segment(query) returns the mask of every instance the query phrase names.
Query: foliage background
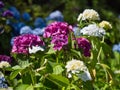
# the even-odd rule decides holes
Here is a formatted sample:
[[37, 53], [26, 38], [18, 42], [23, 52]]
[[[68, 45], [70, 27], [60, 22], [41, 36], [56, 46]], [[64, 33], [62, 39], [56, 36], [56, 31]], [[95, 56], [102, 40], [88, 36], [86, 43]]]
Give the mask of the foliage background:
[[[44, 18], [48, 16], [52, 11], [59, 10], [63, 13], [64, 17], [64, 21], [69, 22], [69, 24], [75, 25], [77, 21], [76, 20], [77, 16], [78, 18], [79, 13], [81, 13], [84, 9], [89, 8], [96, 10], [100, 14], [101, 18], [101, 20], [109, 20], [111, 24], [112, 22], [113, 28], [111, 33], [110, 34], [110, 40], [106, 40], [106, 41], [111, 47], [114, 44], [119, 42], [120, 38], [120, 25], [119, 27], [120, 22], [120, 18], [117, 17], [119, 17], [120, 9], [119, 4], [120, 6], [120, 1], [118, 0], [113, 1], [111, 0], [78, 0], [45, 0], [3, 0], [4, 4], [5, 2], [6, 7], [12, 6], [16, 6], [17, 8], [21, 13], [25, 11], [29, 13], [30, 13], [31, 17], [32, 15], [31, 23], [27, 23], [30, 25], [32, 22], [36, 17], [40, 17]], [[1, 45], [1, 43], [0, 43], [0, 47], [2, 47], [0, 53], [10, 54], [9, 53], [10, 47], [9, 43], [11, 35], [8, 34], [10, 33], [4, 33], [7, 34], [2, 36], [6, 39], [1, 41], [0, 42], [5, 41], [4, 42], [4, 45]], [[0, 37], [2, 37], [1, 35]]]

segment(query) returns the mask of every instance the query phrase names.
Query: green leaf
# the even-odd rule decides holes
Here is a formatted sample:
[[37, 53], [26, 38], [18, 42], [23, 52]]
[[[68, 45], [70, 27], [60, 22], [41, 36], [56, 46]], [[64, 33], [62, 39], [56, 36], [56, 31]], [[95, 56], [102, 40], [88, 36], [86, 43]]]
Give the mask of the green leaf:
[[57, 74], [56, 75], [60, 74], [65, 70], [59, 65], [58, 65], [54, 67], [53, 70], [53, 74]]
[[13, 70], [24, 69], [22, 68], [18, 65], [14, 66], [12, 68]]
[[46, 54], [54, 54], [56, 52], [53, 48], [53, 44], [49, 45], [50, 48]]
[[20, 69], [13, 71], [10, 75], [10, 80], [14, 79], [19, 73], [21, 70], [22, 69]]
[[60, 87], [67, 87], [69, 84], [69, 80], [66, 78], [60, 75], [56, 75], [52, 74], [48, 76], [47, 79], [51, 81], [55, 84], [59, 86]]
[[110, 68], [108, 65], [100, 63], [102, 64], [100, 64], [103, 68], [107, 69], [111, 69]]
[[33, 86], [31, 85], [27, 87], [26, 90], [34, 90]]
[[34, 90], [33, 86], [26, 84], [21, 84], [14, 89], [16, 90]]

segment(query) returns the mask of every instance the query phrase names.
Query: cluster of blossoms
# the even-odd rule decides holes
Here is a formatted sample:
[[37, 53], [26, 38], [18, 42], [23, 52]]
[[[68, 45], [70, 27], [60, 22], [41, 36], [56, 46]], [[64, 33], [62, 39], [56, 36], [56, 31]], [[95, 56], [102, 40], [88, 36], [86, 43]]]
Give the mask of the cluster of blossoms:
[[103, 22], [99, 23], [99, 27], [101, 27], [107, 29], [112, 29], [112, 25], [107, 21], [101, 21]]
[[80, 15], [79, 15], [77, 20], [79, 21], [82, 20], [100, 20], [99, 14], [94, 10], [92, 9], [85, 9], [82, 14], [81, 12]]
[[20, 34], [30, 34], [39, 35], [43, 35], [45, 29], [43, 28], [36, 28], [32, 30], [29, 26], [23, 26], [20, 30]]
[[[9, 10], [4, 10], [6, 11], [0, 10], [3, 11], [2, 14], [3, 17], [11, 16], [9, 17], [13, 16], [13, 13]], [[4, 4], [1, 0], [0, 2], [0, 8], [1, 10], [4, 6]]]
[[66, 70], [67, 68], [68, 78], [72, 78], [73, 73], [74, 74], [78, 76], [78, 78], [82, 79], [83, 81], [92, 80], [91, 76], [87, 68], [84, 64], [84, 62], [79, 60], [73, 59], [70, 61], [68, 61], [66, 67], [65, 65]]
[[90, 43], [86, 38], [80, 37], [81, 38], [76, 38], [77, 44], [78, 44], [78, 48], [83, 49], [84, 56], [90, 56], [91, 54], [90, 55], [91, 44]]
[[6, 81], [4, 77], [4, 76], [0, 70], [0, 90], [3, 88], [8, 88], [8, 85], [5, 83]]
[[119, 44], [115, 44], [113, 47], [113, 51], [116, 51], [120, 53], [120, 42]]
[[28, 54], [29, 52], [29, 48], [32, 48], [32, 46], [44, 46], [44, 42], [41, 40], [39, 36], [31, 34], [25, 34], [21, 35], [17, 37], [15, 37], [14, 42], [12, 49], [12, 53], [17, 53]]
[[89, 25], [85, 27], [80, 30], [80, 33], [84, 35], [95, 36], [101, 37], [102, 36], [106, 34], [105, 30], [97, 25], [98, 24], [89, 24]]
[[72, 31], [72, 26], [68, 25], [68, 23], [64, 22], [54, 22], [52, 23], [45, 28], [45, 33], [44, 31], [43, 37], [47, 38], [51, 37], [52, 39], [51, 43], [55, 44], [54, 45], [54, 48], [53, 46], [54, 50], [61, 50], [63, 47], [64, 46], [68, 44], [68, 36], [70, 31]]
[[11, 63], [12, 59], [11, 57], [4, 55], [0, 55], [0, 68], [7, 67], [9, 67]]
[[52, 21], [50, 20], [57, 21], [63, 21], [64, 19], [64, 15], [63, 17], [62, 13], [58, 10], [51, 12], [47, 18], [46, 17], [46, 21]]

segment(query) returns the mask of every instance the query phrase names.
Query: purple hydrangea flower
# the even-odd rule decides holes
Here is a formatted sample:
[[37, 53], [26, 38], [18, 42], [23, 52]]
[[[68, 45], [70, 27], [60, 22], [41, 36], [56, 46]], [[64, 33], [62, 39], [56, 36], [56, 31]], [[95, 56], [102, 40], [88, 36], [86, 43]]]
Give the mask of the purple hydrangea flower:
[[28, 52], [28, 48], [32, 47], [33, 46], [44, 46], [44, 42], [41, 40], [39, 36], [31, 34], [25, 34], [15, 37], [14, 42], [12, 49], [12, 53], [19, 53], [24, 54], [28, 54], [29, 50]]
[[7, 17], [7, 16], [11, 16], [12, 18], [13, 14], [11, 11], [7, 10], [3, 12], [2, 16]]
[[2, 55], [0, 55], [0, 63], [2, 61], [6, 61], [10, 63], [11, 63], [12, 59], [10, 56]]
[[0, 2], [0, 8], [3, 8], [4, 6], [4, 4], [1, 0]]
[[63, 46], [67, 45], [68, 43], [68, 36], [63, 34], [57, 36], [53, 36], [52, 38], [52, 41], [50, 42], [54, 44], [54, 48], [53, 46], [54, 50], [61, 50]]
[[77, 40], [78, 48], [81, 48], [83, 50], [84, 56], [87, 56], [85, 57], [90, 56], [91, 43], [90, 45], [90, 42], [85, 38], [81, 37], [76, 39]]
[[54, 50], [61, 50], [63, 47], [64, 46], [68, 44], [68, 36], [70, 31], [72, 31], [72, 26], [71, 25], [67, 25], [69, 24], [65, 22], [54, 22], [52, 23], [45, 28], [45, 33], [44, 31], [43, 37], [47, 38], [51, 37], [52, 39], [51, 43], [55, 44], [54, 45], [54, 48], [53, 46]]

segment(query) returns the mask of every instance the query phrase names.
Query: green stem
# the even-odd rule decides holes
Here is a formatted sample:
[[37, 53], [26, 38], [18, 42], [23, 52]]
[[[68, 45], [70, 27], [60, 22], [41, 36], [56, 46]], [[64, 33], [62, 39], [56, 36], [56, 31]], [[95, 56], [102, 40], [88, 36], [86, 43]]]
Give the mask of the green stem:
[[101, 46], [97, 57], [98, 63], [100, 63], [100, 56], [102, 49], [102, 48]]
[[59, 57], [58, 52], [59, 51], [56, 51], [56, 63], [59, 63], [58, 55]]
[[33, 74], [35, 73], [32, 73], [32, 69], [30, 68], [29, 70], [32, 81], [32, 84], [35, 85], [34, 76]]

